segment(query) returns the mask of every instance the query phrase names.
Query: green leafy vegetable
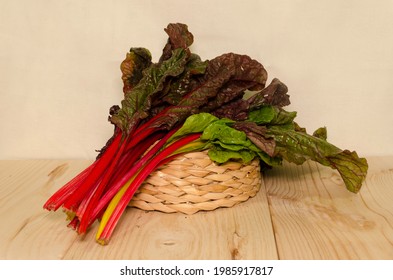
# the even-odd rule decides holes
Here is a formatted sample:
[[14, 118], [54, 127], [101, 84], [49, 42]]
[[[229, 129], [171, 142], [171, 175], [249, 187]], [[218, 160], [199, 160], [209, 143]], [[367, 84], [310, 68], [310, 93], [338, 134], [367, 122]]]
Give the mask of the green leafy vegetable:
[[296, 112], [289, 112], [281, 108], [269, 105], [267, 105], [260, 108], [261, 109], [254, 110], [249, 113], [249, 117], [248, 120], [255, 123], [259, 125], [282, 125], [291, 124], [295, 118], [297, 114]]
[[256, 157], [256, 153], [252, 151], [246, 149], [242, 149], [238, 151], [234, 151], [222, 148], [223, 147], [217, 146], [213, 146], [213, 147], [209, 149], [208, 154], [211, 159], [218, 163], [224, 163], [231, 160], [240, 160], [246, 164], [250, 162]]
[[178, 129], [169, 140], [170, 141], [176, 138], [178, 138], [188, 134], [197, 133], [203, 132], [210, 124], [214, 123], [219, 120], [218, 118], [208, 113], [198, 113], [200, 114], [196, 114], [189, 116], [179, 130]]
[[280, 128], [276, 126], [268, 129], [267, 135], [272, 136], [277, 144], [277, 153], [286, 160], [297, 164], [301, 164], [305, 161], [309, 159], [338, 170], [343, 179], [346, 186], [349, 191], [356, 193], [360, 190], [363, 181], [364, 181], [368, 168], [366, 159], [358, 157], [357, 153], [346, 150], [342, 150], [331, 144], [322, 138], [317, 137], [293, 130]]

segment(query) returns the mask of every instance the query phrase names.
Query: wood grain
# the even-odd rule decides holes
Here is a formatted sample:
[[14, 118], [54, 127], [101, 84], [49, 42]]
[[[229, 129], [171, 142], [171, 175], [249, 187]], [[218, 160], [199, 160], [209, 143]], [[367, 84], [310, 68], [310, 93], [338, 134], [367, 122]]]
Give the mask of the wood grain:
[[393, 162], [391, 157], [387, 158], [373, 158], [369, 160], [370, 170], [366, 181], [359, 194], [349, 193], [345, 188], [337, 172], [325, 167], [310, 162], [300, 166], [286, 164], [284, 168], [272, 170], [265, 178], [266, 187], [277, 244], [279, 259], [393, 259], [393, 187]]
[[264, 174], [264, 181], [258, 194], [253, 198], [232, 208], [225, 208], [189, 215], [177, 213], [171, 214], [156, 212], [147, 212], [132, 208], [127, 209], [108, 246], [98, 245], [94, 239], [97, 224], [84, 236], [79, 236], [66, 226], [65, 215], [61, 212], [47, 212], [41, 208], [48, 197], [90, 163], [86, 160], [34, 160], [0, 161], [0, 218], [2, 222], [0, 229], [0, 259], [393, 259], [393, 157], [370, 157], [369, 161], [370, 171], [360, 194], [353, 194], [346, 191], [337, 172], [311, 162], [298, 166], [287, 164]]
[[109, 245], [105, 246], [98, 245], [94, 238], [97, 224], [84, 236], [78, 236], [70, 229], [66, 227], [65, 215], [61, 212], [46, 212], [41, 208], [48, 197], [90, 163], [89, 161], [48, 161], [34, 160], [32, 161], [0, 161], [0, 218], [7, 226], [1, 228], [0, 251], [0, 259], [277, 259], [277, 254], [265, 189], [263, 185], [260, 193], [245, 203], [233, 207], [188, 215], [177, 213], [169, 214], [157, 212], [147, 212], [132, 208], [127, 209], [119, 224]]
[[73, 177], [76, 173], [76, 171], [88, 165], [87, 161], [77, 161], [73, 162], [72, 167], [67, 161], [53, 160], [36, 160], [32, 161], [0, 161], [0, 218], [2, 225], [0, 232], [1, 237], [0, 242], [0, 259], [58, 259], [67, 249], [69, 245], [75, 238], [63, 224], [65, 217], [63, 213], [49, 213], [43, 210], [42, 206], [46, 199], [62, 184]]

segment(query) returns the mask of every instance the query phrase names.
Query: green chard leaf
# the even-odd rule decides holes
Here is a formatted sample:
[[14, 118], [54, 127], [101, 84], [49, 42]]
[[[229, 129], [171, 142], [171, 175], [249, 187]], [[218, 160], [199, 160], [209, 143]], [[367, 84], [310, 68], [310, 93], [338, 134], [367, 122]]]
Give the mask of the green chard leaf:
[[208, 153], [212, 160], [221, 163], [230, 159], [241, 159], [245, 162], [248, 162], [258, 156], [267, 166], [276, 166], [281, 165], [281, 158], [271, 156], [267, 152], [256, 145], [247, 134], [236, 126], [238, 123], [228, 119], [220, 119], [207, 126], [200, 138], [202, 140], [211, 142], [213, 145], [214, 151]]
[[299, 165], [302, 164], [307, 160], [312, 160], [337, 170], [340, 174], [348, 190], [355, 193], [359, 191], [366, 176], [368, 167], [366, 159], [360, 157], [354, 152], [344, 151], [333, 145], [327, 142], [327, 131], [325, 127], [319, 128], [311, 135], [307, 134], [306, 130], [298, 125], [294, 120], [296, 116], [296, 112], [288, 112], [278, 106], [268, 105], [263, 105], [256, 109], [250, 112], [247, 121], [235, 123], [234, 128], [245, 132], [248, 138], [259, 148], [273, 158], [279, 157], [288, 161]]
[[274, 107], [269, 105], [266, 105], [256, 110], [250, 111], [249, 115], [248, 116], [248, 121], [253, 122], [259, 125], [263, 125], [271, 123], [271, 122], [275, 117], [276, 113], [277, 113], [275, 108]]
[[337, 169], [341, 176], [348, 190], [355, 193], [359, 192], [362, 183], [365, 179], [368, 169], [368, 164], [366, 158], [360, 158], [355, 151], [344, 150], [337, 154], [332, 156], [328, 156], [328, 159], [332, 168]]
[[275, 126], [268, 128], [267, 135], [273, 137], [277, 144], [276, 152], [286, 160], [293, 163], [300, 164], [309, 159], [337, 170], [340, 174], [348, 190], [355, 193], [359, 191], [367, 173], [368, 167], [367, 162], [365, 158], [359, 158], [356, 152], [351, 152], [347, 150], [342, 150], [321, 138], [316, 137], [303, 132], [278, 126]]
[[167, 146], [168, 145], [180, 138], [189, 134], [202, 133], [198, 141], [192, 144], [187, 146], [188, 151], [193, 151], [205, 149], [209, 149], [208, 155], [214, 162], [221, 163], [231, 160], [240, 160], [247, 163], [256, 157], [260, 158], [266, 166], [276, 166], [281, 165], [281, 157], [272, 157], [258, 147], [251, 141], [246, 133], [234, 127], [237, 123], [235, 121], [228, 119], [220, 119], [209, 113], [202, 113], [192, 115], [187, 118], [184, 123], [171, 138], [167, 141]]
[[256, 157], [256, 153], [252, 151], [245, 149], [243, 149], [239, 151], [233, 151], [225, 149], [220, 146], [214, 145], [208, 151], [208, 155], [210, 159], [218, 163], [224, 163], [231, 160], [239, 160], [244, 163], [246, 164], [250, 162]]
[[240, 131], [228, 126], [228, 124], [233, 124], [235, 121], [225, 119], [221, 119], [213, 123], [208, 126], [203, 132], [201, 139], [206, 140], [213, 141], [218, 139], [221, 142], [225, 144], [247, 146], [251, 144], [251, 143], [247, 138], [246, 134], [244, 132]]
[[264, 105], [258, 109], [254, 110], [249, 113], [248, 120], [255, 123], [259, 125], [285, 125], [292, 124], [297, 114], [296, 112], [289, 112], [279, 107], [268, 105]]
[[170, 142], [177, 138], [179, 138], [188, 134], [203, 132], [209, 125], [218, 120], [218, 118], [208, 113], [198, 113], [200, 114], [195, 114], [188, 117], [178, 131], [171, 136], [172, 137], [168, 139], [168, 142]]
[[326, 127], [321, 127], [314, 131], [313, 136], [324, 140], [327, 140], [327, 131]]

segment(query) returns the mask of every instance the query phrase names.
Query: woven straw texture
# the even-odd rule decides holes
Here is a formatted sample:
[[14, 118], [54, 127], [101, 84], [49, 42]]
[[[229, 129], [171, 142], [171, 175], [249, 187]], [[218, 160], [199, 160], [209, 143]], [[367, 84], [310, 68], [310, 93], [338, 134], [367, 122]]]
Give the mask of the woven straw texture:
[[208, 156], [206, 150], [201, 152], [187, 153], [176, 158], [170, 162], [164, 165], [150, 175], [136, 193], [129, 205], [144, 210], [152, 210], [161, 211], [167, 213], [179, 212], [187, 214], [192, 214], [202, 210], [208, 211], [216, 209], [220, 207], [231, 207], [256, 195], [260, 188], [261, 182], [261, 177], [259, 161], [255, 160], [248, 164], [244, 165], [238, 162], [230, 162], [220, 165], [212, 162]]

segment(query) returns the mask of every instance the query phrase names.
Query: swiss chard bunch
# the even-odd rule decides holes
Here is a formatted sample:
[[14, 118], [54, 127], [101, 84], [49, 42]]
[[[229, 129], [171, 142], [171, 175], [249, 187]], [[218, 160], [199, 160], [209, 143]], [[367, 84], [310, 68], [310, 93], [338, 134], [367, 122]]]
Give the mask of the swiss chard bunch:
[[[115, 127], [113, 135], [102, 149], [94, 162], [50, 197], [43, 208], [55, 211], [61, 207], [67, 214], [70, 220], [69, 226], [82, 235], [98, 219], [100, 223], [96, 238], [100, 244], [107, 244], [122, 214], [138, 188], [155, 169], [180, 154], [207, 149], [209, 157], [218, 164], [231, 160], [240, 160], [246, 163], [258, 156], [262, 166], [269, 167], [279, 166], [283, 160], [300, 164], [309, 159], [338, 170], [348, 190], [358, 192], [367, 172], [367, 161], [363, 158], [359, 158], [356, 153], [340, 149], [326, 141], [326, 129], [322, 128], [310, 135], [294, 121], [297, 112], [288, 112], [282, 108], [290, 103], [287, 87], [276, 78], [266, 87], [267, 73], [262, 64], [246, 55], [227, 53], [210, 60], [203, 60], [189, 48], [193, 42], [193, 37], [186, 25], [178, 23], [169, 25], [165, 30], [168, 35], [168, 40], [158, 61], [153, 64], [150, 52], [144, 48], [131, 48], [125, 59], [121, 64], [124, 98], [120, 106], [113, 106], [110, 110], [109, 120]], [[245, 98], [247, 92], [251, 97]]]

